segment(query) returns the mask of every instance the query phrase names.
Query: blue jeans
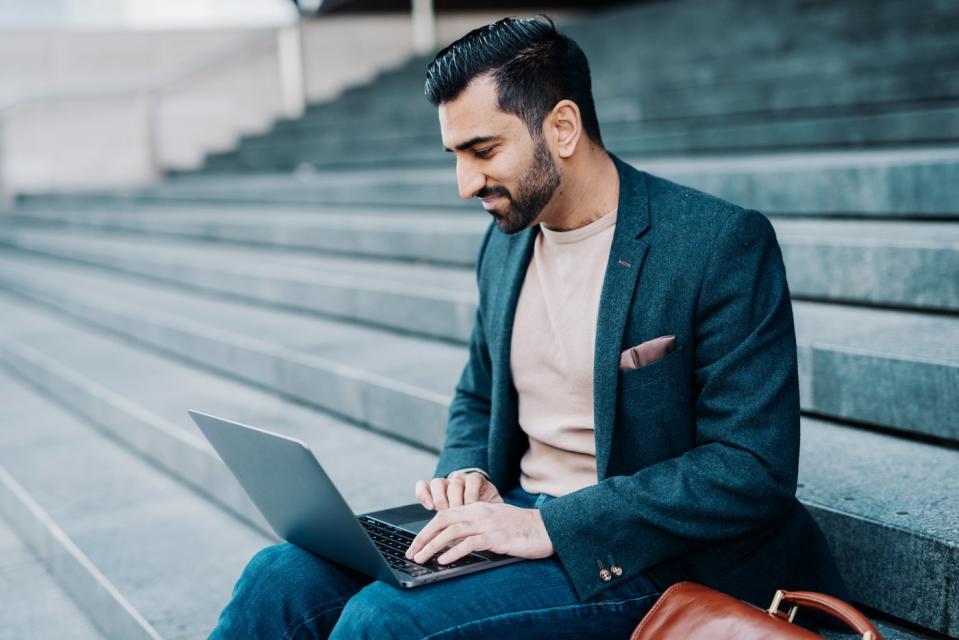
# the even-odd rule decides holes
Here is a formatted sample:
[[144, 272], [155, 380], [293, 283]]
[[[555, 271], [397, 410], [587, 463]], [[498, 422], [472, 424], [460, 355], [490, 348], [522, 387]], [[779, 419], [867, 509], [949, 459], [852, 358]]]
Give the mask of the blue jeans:
[[[659, 596], [659, 590], [643, 573], [608, 589], [591, 602], [580, 602], [557, 556], [544, 559], [524, 561], [412, 589], [400, 589], [370, 578], [287, 543], [263, 549], [252, 558], [234, 588], [232, 597], [209, 638], [217, 640], [262, 639], [288, 640], [312, 638], [356, 639], [365, 638], [386, 639], [549, 638], [553, 640], [591, 637], [626, 638]], [[544, 494], [533, 495], [517, 487], [503, 496], [507, 504], [536, 509], [551, 497]]]

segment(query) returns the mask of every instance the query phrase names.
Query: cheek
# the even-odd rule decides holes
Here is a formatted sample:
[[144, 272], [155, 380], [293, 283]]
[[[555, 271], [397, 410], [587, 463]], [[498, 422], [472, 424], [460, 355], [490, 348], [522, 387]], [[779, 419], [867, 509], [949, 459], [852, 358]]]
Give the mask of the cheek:
[[526, 171], [527, 167], [517, 155], [512, 153], [502, 152], [490, 161], [488, 176], [497, 184], [504, 186], [512, 193], [516, 185], [520, 182]]

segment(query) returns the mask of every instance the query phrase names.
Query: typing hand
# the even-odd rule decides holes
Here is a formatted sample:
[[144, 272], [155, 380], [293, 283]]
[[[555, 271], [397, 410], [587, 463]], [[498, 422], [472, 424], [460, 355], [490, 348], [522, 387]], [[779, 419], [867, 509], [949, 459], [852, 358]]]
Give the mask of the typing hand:
[[459, 542], [436, 559], [440, 564], [447, 564], [476, 551], [486, 551], [530, 559], [547, 558], [555, 552], [538, 509], [519, 508], [500, 501], [496, 503], [476, 502], [439, 511], [414, 539], [406, 553], [406, 559], [423, 564], [447, 546]]
[[418, 481], [415, 486], [416, 499], [427, 509], [435, 509], [439, 511], [477, 502], [502, 503], [503, 501], [496, 487], [483, 474], [475, 472], [455, 472], [450, 479], [440, 478], [435, 478], [428, 483], [423, 480]]

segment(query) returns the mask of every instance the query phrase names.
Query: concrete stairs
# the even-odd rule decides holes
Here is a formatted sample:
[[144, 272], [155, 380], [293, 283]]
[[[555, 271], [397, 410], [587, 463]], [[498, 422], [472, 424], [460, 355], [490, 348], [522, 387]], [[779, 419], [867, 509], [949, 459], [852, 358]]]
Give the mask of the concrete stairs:
[[[274, 539], [252, 505], [186, 416], [186, 409], [200, 409], [306, 439], [357, 513], [411, 500], [414, 480], [431, 475], [478, 299], [472, 269], [488, 216], [457, 198], [452, 167], [442, 154], [433, 111], [423, 104], [421, 59], [343, 96], [209, 161], [205, 171], [179, 175], [151, 188], [80, 194], [33, 194], [0, 218], [0, 515], [0, 601], [1, 637], [205, 638], [248, 557]], [[959, 21], [947, 3], [930, 3], [925, 13], [890, 3], [869, 4], [876, 16], [867, 27], [833, 5], [780, 0], [761, 5], [729, 0], [697, 20], [698, 2], [652, 3], [586, 19], [574, 31], [591, 57], [607, 143], [638, 167], [765, 212], [782, 245], [797, 323], [803, 419], [799, 496], [826, 532], [855, 598], [878, 621], [887, 638], [959, 637], [959, 297], [959, 147], [947, 124], [956, 87], [946, 59], [959, 48], [946, 35]], [[760, 26], [721, 44], [707, 35], [746, 16]], [[680, 30], [700, 44], [673, 57], [660, 54]], [[661, 148], [635, 142], [631, 128], [675, 141]], [[883, 136], [861, 137], [858, 123], [871, 123]], [[628, 33], [647, 28], [648, 44]], [[716, 144], [681, 143], [710, 135]], [[615, 66], [629, 55], [642, 63]], [[753, 126], [763, 139], [742, 133]]]
[[[581, 44], [590, 60], [600, 120], [611, 150], [623, 154], [659, 155], [823, 148], [842, 146], [898, 146], [955, 141], [959, 132], [959, 77], [955, 70], [957, 13], [948, 3], [924, 1], [918, 5], [892, 2], [799, 3], [792, 0], [777, 0], [758, 7], [745, 0], [729, 0], [718, 5], [700, 0], [684, 0], [661, 6], [609, 10], [581, 23], [568, 25], [565, 30]], [[304, 162], [319, 166], [341, 166], [343, 161], [388, 166], [387, 158], [442, 163], [444, 156], [434, 135], [436, 115], [421, 96], [426, 59], [418, 59], [381, 77], [377, 83], [348, 92], [341, 100], [311, 108], [300, 120], [280, 123], [268, 135], [247, 137], [236, 149], [207, 158], [207, 171], [291, 169]], [[678, 51], [676, 37], [689, 44]]]
[[[193, 406], [241, 417], [253, 409], [227, 404], [216, 410], [210, 382], [184, 385], [182, 372], [146, 379], [138, 371], [157, 371], [159, 367], [127, 343], [119, 350], [116, 338], [190, 362], [175, 368], [217, 373], [333, 413], [356, 424], [419, 448], [436, 450], [441, 440], [446, 407], [465, 354], [463, 344], [476, 302], [469, 266], [428, 261], [428, 252], [411, 261], [384, 256], [375, 242], [366, 256], [363, 247], [341, 247], [339, 254], [276, 239], [270, 243], [233, 242], [208, 225], [255, 224], [255, 211], [225, 206], [192, 219], [195, 226], [173, 232], [150, 225], [164, 215], [153, 202], [139, 211], [66, 211], [59, 222], [53, 211], [25, 210], [10, 217], [1, 230], [0, 285], [17, 297], [6, 296], [5, 318], [17, 318], [33, 337], [10, 333], [0, 356], [22, 378], [69, 403], [72, 409], [120, 434], [134, 409], [104, 411], [97, 402], [77, 400], [77, 386], [54, 362], [89, 377], [88, 364], [101, 358], [112, 364], [97, 374], [111, 397], [122, 405], [133, 397], [190, 428], [180, 409]], [[935, 628], [934, 616], [955, 606], [941, 586], [948, 583], [956, 562], [949, 496], [957, 495], [954, 412], [959, 324], [951, 313], [869, 306], [869, 298], [841, 288], [836, 297], [858, 304], [795, 300], [803, 384], [804, 432], [800, 496], [824, 525], [850, 576], [860, 575], [857, 596], [874, 608]], [[207, 452], [196, 461], [181, 453], [153, 462], [245, 521], [258, 520], [231, 485], [230, 479]], [[428, 215], [389, 212], [361, 214], [397, 222], [398, 233], [427, 235]], [[475, 242], [481, 226], [471, 215], [448, 214], [465, 248]], [[167, 445], [143, 444], [141, 436], [126, 435], [125, 442], [142, 456], [180, 441], [161, 429], [152, 438]], [[877, 587], [872, 566], [903, 566]], [[940, 574], [934, 579], [909, 573], [917, 558]], [[123, 216], [127, 224], [121, 232], [110, 228], [112, 216]], [[153, 387], [170, 389], [175, 380], [169, 399], [154, 399]], [[65, 338], [53, 342], [46, 327], [55, 323]], [[886, 235], [908, 252], [910, 243], [891, 231]], [[188, 217], [176, 209], [166, 212], [172, 223]], [[947, 307], [937, 295], [926, 302], [933, 308]], [[837, 221], [843, 224], [897, 224], [880, 221]], [[202, 390], [191, 404], [182, 389]], [[91, 328], [108, 332], [102, 336], [76, 334]], [[129, 226], [142, 215], [145, 225], [137, 232]], [[789, 278], [804, 262], [788, 262]], [[304, 225], [307, 212], [287, 214]], [[813, 221], [777, 218], [777, 225]], [[256, 413], [255, 424], [274, 424]], [[317, 213], [319, 229], [330, 214]], [[948, 222], [927, 223], [949, 230]], [[420, 472], [429, 474], [429, 459]]]
[[[57, 567], [71, 551], [86, 561], [60, 571], [59, 580], [107, 637], [205, 638], [229, 594], [231, 583], [250, 556], [273, 539], [261, 518], [186, 416], [183, 407], [194, 407], [272, 427], [306, 440], [357, 512], [376, 509], [407, 499], [414, 481], [430, 474], [436, 457], [264, 392], [117, 340], [102, 331], [61, 319], [30, 303], [2, 293], [0, 301], [6, 329], [1, 348], [4, 366], [2, 424], [29, 425], [29, 429], [7, 428], [0, 433], [0, 464], [6, 473], [0, 505], [13, 526]], [[48, 515], [43, 519], [15, 502], [23, 494]], [[91, 602], [90, 592], [98, 589], [106, 593]], [[56, 527], [55, 536], [44, 527]]]
[[9, 640], [19, 637], [22, 630], [29, 629], [39, 637], [55, 640], [99, 640], [105, 638], [67, 596], [52, 575], [46, 564], [37, 558], [4, 521], [0, 520], [0, 600], [3, 604], [0, 608], [4, 622], [4, 629], [0, 629], [0, 639]]

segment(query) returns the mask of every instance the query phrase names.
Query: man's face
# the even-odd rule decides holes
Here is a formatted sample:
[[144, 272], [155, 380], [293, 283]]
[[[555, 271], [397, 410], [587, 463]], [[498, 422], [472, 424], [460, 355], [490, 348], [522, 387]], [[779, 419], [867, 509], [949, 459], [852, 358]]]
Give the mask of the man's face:
[[458, 190], [462, 198], [480, 197], [484, 207], [494, 218], [498, 227], [505, 233], [513, 234], [533, 224], [560, 185], [561, 176], [550, 149], [541, 136], [532, 137], [523, 119], [498, 109], [496, 82], [487, 77], [478, 77], [454, 100], [442, 103], [439, 108], [439, 118], [444, 148], [456, 154]]

